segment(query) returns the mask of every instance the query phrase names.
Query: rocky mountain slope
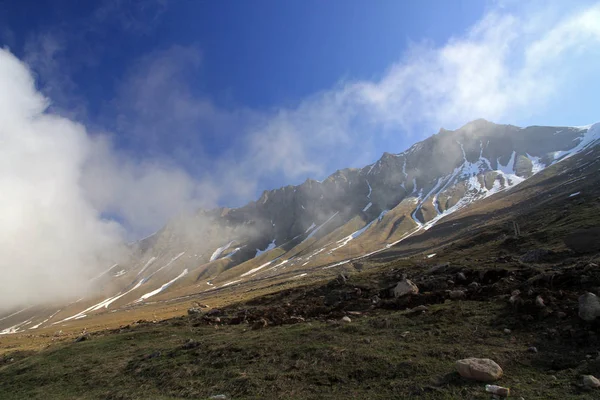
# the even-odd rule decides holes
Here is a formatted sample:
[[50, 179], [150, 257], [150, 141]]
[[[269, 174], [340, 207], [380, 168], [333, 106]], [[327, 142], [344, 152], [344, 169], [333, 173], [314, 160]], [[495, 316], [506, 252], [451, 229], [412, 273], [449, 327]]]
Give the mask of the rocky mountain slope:
[[354, 259], [385, 250], [412, 236], [427, 231], [442, 219], [498, 193], [514, 187], [549, 167], [576, 155], [597, 158], [594, 152], [600, 142], [600, 124], [584, 127], [535, 127], [522, 128], [476, 120], [455, 131], [443, 130], [399, 154], [386, 153], [375, 163], [360, 169], [339, 170], [321, 182], [309, 180], [298, 186], [288, 186], [263, 193], [257, 201], [236, 209], [199, 210], [195, 215], [175, 219], [157, 233], [132, 245], [129, 261], [113, 265], [91, 283], [98, 289], [97, 295], [66, 305], [25, 308], [0, 317], [0, 332], [5, 333], [19, 332], [63, 324], [100, 314], [237, 285], [270, 277], [289, 279], [304, 279], [317, 271], [325, 271]]

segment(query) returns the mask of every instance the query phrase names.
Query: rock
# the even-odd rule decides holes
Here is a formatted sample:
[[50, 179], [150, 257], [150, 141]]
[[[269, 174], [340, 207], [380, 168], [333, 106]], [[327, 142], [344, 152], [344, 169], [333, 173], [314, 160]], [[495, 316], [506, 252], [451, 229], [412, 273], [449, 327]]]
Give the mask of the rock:
[[217, 394], [219, 395], [214, 395], [209, 397], [209, 399], [214, 400], [226, 400], [229, 398], [226, 395], [222, 394]]
[[562, 319], [566, 317], [567, 315], [566, 313], [562, 312], [557, 312], [557, 317]]
[[268, 322], [266, 319], [262, 318], [257, 321], [254, 322], [252, 326], [252, 330], [256, 330], [265, 328], [268, 326]]
[[76, 343], [77, 343], [88, 340], [89, 338], [89, 336], [87, 335], [82, 335], [78, 337], [73, 341]]
[[450, 298], [455, 300], [458, 299], [463, 299], [466, 297], [466, 293], [462, 290], [453, 290], [449, 292], [449, 296]]
[[492, 382], [501, 378], [503, 374], [503, 370], [497, 363], [490, 359], [468, 358], [467, 359], [457, 360], [456, 365], [458, 372], [462, 377], [483, 382]]
[[584, 387], [591, 389], [596, 389], [600, 388], [600, 380], [595, 377], [592, 375], [584, 375], [583, 378], [583, 383]]
[[189, 308], [187, 311], [188, 315], [197, 315], [202, 313], [200, 309], [198, 308]]
[[393, 292], [394, 297], [397, 298], [402, 297], [407, 295], [418, 294], [419, 290], [417, 286], [411, 281], [407, 279], [401, 281], [394, 287]]
[[464, 273], [463, 272], [460, 272], [456, 275], [456, 279], [459, 281], [465, 281], [466, 279], [466, 277]]
[[511, 330], [507, 328], [505, 329], [504, 330], [505, 335], [506, 334], [510, 334], [511, 332]]
[[553, 252], [549, 250], [545, 249], [534, 249], [529, 251], [522, 256], [521, 255], [520, 261], [527, 263], [534, 263], [541, 262], [548, 258]]
[[151, 359], [156, 358], [161, 356], [161, 352], [159, 351], [152, 353], [144, 357], [144, 359], [148, 360]]
[[340, 320], [345, 323], [350, 323], [351, 321], [351, 319], [347, 316], [345, 316]]
[[494, 394], [494, 398], [501, 397], [509, 397], [510, 393], [510, 389], [505, 387], [495, 385], [491, 385], [487, 384], [485, 388], [486, 392]]
[[212, 309], [207, 312], [208, 317], [209, 316], [217, 316], [222, 314], [222, 311], [219, 309]]
[[200, 345], [199, 342], [196, 341], [192, 339], [190, 339], [184, 343], [181, 347], [181, 348], [186, 350], [193, 349], [199, 346]]
[[443, 263], [445, 264], [440, 264], [430, 268], [430, 269], [426, 271], [426, 274], [429, 275], [444, 271], [445, 269], [449, 267], [449, 263]]
[[468, 288], [475, 290], [479, 288], [480, 287], [479, 283], [475, 282], [471, 282], [468, 286]]
[[532, 346], [528, 348], [527, 351], [533, 353], [538, 353], [538, 351], [537, 347], [533, 346]]
[[509, 299], [509, 303], [513, 306], [516, 307], [524, 304], [524, 302], [520, 296], [520, 292], [517, 290], [513, 292], [513, 293]]
[[586, 321], [592, 321], [596, 319], [596, 317], [600, 316], [600, 301], [596, 295], [592, 293], [588, 292], [579, 297], [579, 314], [578, 312], [579, 317]]
[[411, 310], [414, 312], [423, 312], [428, 311], [428, 307], [425, 305], [422, 305], [415, 307]]
[[545, 304], [543, 299], [539, 294], [536, 298], [535, 302], [536, 306], [540, 308], [544, 308], [545, 306]]

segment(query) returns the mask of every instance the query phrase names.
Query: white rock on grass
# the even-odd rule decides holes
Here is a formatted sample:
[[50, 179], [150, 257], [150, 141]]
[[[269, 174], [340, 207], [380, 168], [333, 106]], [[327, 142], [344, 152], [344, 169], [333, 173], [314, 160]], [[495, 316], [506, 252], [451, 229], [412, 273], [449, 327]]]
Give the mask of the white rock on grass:
[[407, 279], [404, 280], [399, 282], [398, 283], [395, 288], [394, 286], [393, 293], [394, 297], [397, 298], [411, 294], [418, 294], [419, 290], [417, 286], [411, 281]]
[[583, 320], [588, 321], [592, 321], [596, 319], [600, 314], [600, 301], [596, 295], [588, 292], [580, 296], [578, 300], [579, 304], [579, 315]]
[[590, 375], [584, 375], [583, 378], [583, 385], [587, 388], [593, 389], [597, 389], [600, 388], [600, 380], [595, 377], [596, 376]]
[[456, 365], [458, 372], [462, 377], [483, 382], [492, 382], [501, 378], [503, 374], [503, 370], [497, 363], [490, 359], [468, 358], [467, 359], [457, 360]]

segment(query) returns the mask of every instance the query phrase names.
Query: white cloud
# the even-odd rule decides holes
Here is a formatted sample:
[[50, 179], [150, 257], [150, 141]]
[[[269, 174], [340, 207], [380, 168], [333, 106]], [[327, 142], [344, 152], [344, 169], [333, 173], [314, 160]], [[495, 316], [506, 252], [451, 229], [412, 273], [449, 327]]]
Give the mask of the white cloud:
[[[146, 150], [133, 157], [111, 142], [109, 135], [90, 135], [84, 126], [46, 111], [49, 103], [36, 89], [29, 69], [7, 51], [0, 50], [0, 248], [0, 306], [4, 307], [54, 297], [66, 297], [84, 289], [88, 278], [119, 256], [119, 244], [127, 235], [147, 233], [163, 224], [171, 215], [203, 204], [210, 205], [231, 197], [249, 199], [272, 175], [288, 181], [327, 173], [338, 167], [365, 164], [372, 156], [377, 143], [399, 134], [419, 140], [441, 126], [453, 128], [475, 118], [516, 121], [542, 113], [546, 106], [561, 100], [560, 92], [575, 81], [598, 78], [577, 73], [578, 64], [599, 65], [600, 4], [567, 12], [544, 10], [519, 14], [500, 9], [492, 10], [464, 35], [455, 37], [439, 48], [428, 43], [416, 44], [377, 81], [343, 81], [331, 89], [302, 100], [296, 106], [263, 111], [234, 107], [219, 107], [209, 98], [196, 95], [187, 85], [186, 79], [198, 73], [202, 59], [193, 49], [177, 47], [140, 61], [122, 86], [114, 105], [119, 114], [119, 146], [130, 139], [133, 150]], [[227, 147], [215, 161], [202, 144], [225, 134]], [[55, 43], [45, 42], [38, 48], [53, 56], [62, 49]], [[60, 64], [50, 64], [50, 75], [60, 75]], [[31, 59], [35, 66], [44, 66], [42, 59]], [[185, 170], [178, 165], [180, 160], [190, 161]], [[213, 174], [208, 176], [199, 172], [209, 167]], [[185, 171], [194, 170], [194, 179]]]
[[[0, 309], [52, 299], [65, 300], [85, 291], [90, 278], [120, 258], [127, 233], [139, 233], [163, 223], [170, 215], [199, 205], [199, 199], [210, 199], [210, 188], [204, 187], [179, 169], [157, 161], [136, 162], [124, 157], [114, 150], [105, 136], [91, 137], [83, 126], [70, 120], [47, 112], [48, 102], [36, 89], [29, 69], [6, 50], [0, 50], [0, 193]], [[121, 224], [105, 217], [112, 217]]]

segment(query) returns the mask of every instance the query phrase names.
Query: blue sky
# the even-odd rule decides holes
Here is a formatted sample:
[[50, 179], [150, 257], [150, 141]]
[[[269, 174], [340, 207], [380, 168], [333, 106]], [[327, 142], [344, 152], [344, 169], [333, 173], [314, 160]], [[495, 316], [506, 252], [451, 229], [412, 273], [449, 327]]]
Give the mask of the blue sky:
[[[76, 2], [63, 0], [45, 1], [26, 0], [17, 2], [0, 1], [0, 44], [29, 66], [36, 79], [38, 89], [52, 102], [48, 111], [83, 124], [90, 140], [103, 142], [102, 161], [130, 165], [133, 182], [123, 187], [141, 185], [149, 168], [185, 179], [185, 204], [239, 205], [256, 198], [262, 190], [301, 182], [308, 177], [321, 179], [339, 168], [363, 166], [378, 159], [384, 151], [399, 152], [443, 128], [454, 129], [477, 117], [519, 125], [584, 125], [599, 120], [595, 93], [599, 93], [600, 31], [597, 26], [600, 6], [593, 2], [529, 2], [524, 6], [516, 1], [361, 1], [357, 0], [307, 1], [172, 1], [164, 0]], [[103, 199], [102, 212], [123, 221], [134, 219], [122, 207], [133, 199]], [[167, 211], [151, 224], [159, 225]]]

